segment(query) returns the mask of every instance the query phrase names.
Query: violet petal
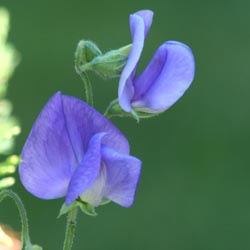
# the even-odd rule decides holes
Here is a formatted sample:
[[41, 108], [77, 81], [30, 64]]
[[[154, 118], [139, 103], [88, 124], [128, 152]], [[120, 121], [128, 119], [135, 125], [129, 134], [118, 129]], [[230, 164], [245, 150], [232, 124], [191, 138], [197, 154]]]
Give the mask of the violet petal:
[[151, 11], [141, 11], [134, 14], [130, 15], [130, 26], [132, 37], [132, 47], [126, 64], [122, 72], [119, 83], [118, 94], [120, 106], [126, 111], [129, 112], [131, 111], [131, 106], [130, 102], [134, 94], [133, 79], [135, 75], [138, 63], [143, 49], [144, 43], [145, 38], [147, 34], [151, 24], [153, 15]]
[[86, 152], [82, 161], [77, 167], [72, 177], [69, 185], [68, 192], [66, 198], [66, 205], [69, 205], [71, 203], [87, 189], [92, 185], [98, 176], [100, 170], [101, 162], [101, 145], [102, 139], [105, 134], [106, 133], [101, 133], [94, 135], [91, 139], [89, 143], [87, 152]]
[[135, 15], [139, 15], [143, 19], [144, 23], [144, 39], [145, 39], [148, 33], [152, 23], [153, 18], [153, 14], [155, 14], [150, 10], [141, 10], [133, 14]]
[[133, 100], [133, 107], [143, 110], [149, 110], [152, 112], [161, 112], [167, 109], [175, 103], [185, 92], [193, 81], [195, 70], [195, 61], [191, 50], [189, 47], [182, 43], [174, 41], [168, 41], [159, 47], [151, 61], [145, 70], [136, 81], [135, 86], [137, 92], [135, 100]]
[[40, 198], [47, 199], [52, 199], [62, 197], [66, 194], [72, 171], [72, 166], [77, 164], [77, 160], [75, 156], [69, 136], [63, 113], [62, 97], [60, 93], [57, 93], [51, 98], [41, 112], [35, 123], [25, 144], [21, 156], [22, 160], [19, 166], [19, 172], [21, 181], [27, 190], [34, 195]]
[[141, 161], [138, 159], [129, 155], [121, 154], [110, 148], [103, 145], [102, 150], [102, 158], [104, 162], [106, 169], [106, 180], [105, 193], [105, 197], [122, 206], [126, 207], [130, 207], [133, 203], [136, 189], [137, 185], [140, 175], [141, 165]]
[[38, 117], [26, 142], [21, 155], [22, 161], [19, 166], [19, 170], [21, 181], [27, 190], [34, 195], [40, 198], [47, 199], [53, 199], [65, 196], [67, 193], [69, 183], [71, 179], [72, 175], [76, 168], [83, 159], [88, 148], [89, 142], [94, 135], [99, 133], [106, 132], [109, 134], [101, 141], [105, 144], [113, 148], [119, 152], [129, 154], [129, 147], [127, 139], [124, 136], [110, 121], [94, 109], [82, 101], [76, 98], [62, 95], [59, 91], [50, 99], [43, 109]]
[[106, 192], [106, 178], [107, 180], [106, 168], [103, 162], [101, 164], [99, 173], [96, 179], [92, 185], [84, 192], [80, 195], [81, 200], [82, 200], [90, 204], [95, 207], [99, 205], [104, 200]]
[[67, 125], [71, 140], [80, 163], [84, 155], [83, 152], [87, 150], [89, 142], [93, 135], [98, 133], [105, 132], [108, 134], [103, 139], [103, 143], [109, 146], [122, 153], [129, 153], [129, 145], [127, 140], [123, 134], [107, 119], [101, 114], [92, 107], [87, 104], [81, 100], [71, 96], [63, 95], [63, 103], [65, 118], [67, 122]]

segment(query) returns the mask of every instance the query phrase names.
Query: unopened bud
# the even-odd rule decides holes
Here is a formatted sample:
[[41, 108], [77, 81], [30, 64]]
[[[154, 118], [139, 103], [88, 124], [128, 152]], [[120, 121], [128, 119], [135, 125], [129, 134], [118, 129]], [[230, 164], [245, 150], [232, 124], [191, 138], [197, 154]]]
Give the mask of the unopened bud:
[[105, 79], [116, 78], [114, 77], [119, 77], [125, 65], [132, 46], [133, 45], [128, 45], [118, 49], [110, 51], [102, 55], [96, 57], [90, 62], [86, 64], [84, 64], [79, 68], [81, 72], [83, 72], [89, 70], [93, 71], [101, 77]]
[[98, 48], [96, 44], [91, 41], [87, 40], [81, 40], [78, 44], [76, 49], [75, 56], [75, 66], [77, 71], [81, 66], [82, 66], [87, 64], [92, 61], [95, 57], [102, 55], [102, 53], [100, 49]]

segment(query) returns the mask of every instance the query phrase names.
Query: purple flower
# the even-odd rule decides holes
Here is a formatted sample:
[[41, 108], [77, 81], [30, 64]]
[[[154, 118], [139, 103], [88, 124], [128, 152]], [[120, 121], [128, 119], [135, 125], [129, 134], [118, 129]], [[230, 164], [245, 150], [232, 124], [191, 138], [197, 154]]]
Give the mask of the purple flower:
[[132, 108], [141, 111], [152, 113], [156, 113], [164, 111], [174, 104], [184, 93], [190, 85], [194, 77], [195, 65], [194, 58], [191, 49], [186, 45], [182, 43], [174, 41], [169, 41], [162, 44], [158, 49], [148, 65], [139, 77], [136, 77], [137, 66], [143, 49], [145, 39], [152, 23], [153, 12], [148, 10], [143, 10], [130, 15], [130, 26], [132, 37], [132, 48], [129, 57], [121, 75], [118, 93], [119, 99], [119, 103], [123, 110], [130, 112]]
[[19, 172], [22, 183], [29, 192], [38, 197], [44, 199], [54, 199], [66, 196], [66, 204], [69, 205], [79, 197], [84, 201], [94, 206], [98, 206], [102, 201], [107, 199], [115, 202], [122, 206], [127, 207], [132, 205], [140, 173], [141, 163], [138, 159], [129, 155], [129, 145], [127, 140], [121, 132], [108, 120], [94, 109], [82, 101], [73, 97], [64, 95], [58, 92], [50, 99], [39, 115], [25, 144], [21, 155], [22, 161], [19, 167]]

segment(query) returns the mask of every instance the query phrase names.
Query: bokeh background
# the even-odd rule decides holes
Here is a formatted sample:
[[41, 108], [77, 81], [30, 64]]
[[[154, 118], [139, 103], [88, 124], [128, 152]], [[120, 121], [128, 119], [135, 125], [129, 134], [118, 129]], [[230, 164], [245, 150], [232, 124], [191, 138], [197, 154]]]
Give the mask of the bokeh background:
[[[146, 42], [139, 70], [144, 68], [159, 45], [167, 40], [177, 40], [188, 44], [193, 50], [196, 60], [196, 77], [191, 87], [179, 102], [158, 118], [145, 120], [138, 124], [132, 120], [113, 119], [114, 123], [122, 130], [129, 139], [132, 154], [143, 160], [143, 170], [134, 206], [130, 209], [125, 209], [113, 204], [98, 208], [99, 215], [94, 219], [80, 214], [74, 248], [78, 250], [153, 250], [250, 250], [250, 170], [249, 161], [250, 117], [249, 111], [250, 101], [250, 0], [220, 0], [202, 1], [198, 0], [134, 1], [97, 0], [85, 1], [75, 0], [69, 1], [53, 0], [33, 1], [29, 0], [17, 1], [1, 1], [0, 5], [6, 7], [11, 12], [11, 29], [9, 39], [21, 53], [22, 60], [10, 82], [8, 96], [14, 104], [14, 111], [21, 121], [23, 133], [18, 137], [15, 152], [19, 153], [37, 115], [50, 96], [57, 91], [83, 98], [84, 94], [83, 85], [74, 71], [73, 56], [77, 42], [82, 38], [94, 40], [103, 51], [120, 47], [131, 42], [128, 19], [129, 14], [141, 9], [151, 9], [155, 12], [154, 21]], [[45, 250], [61, 249], [64, 236], [65, 218], [56, 218], [64, 199], [47, 201], [40, 200], [27, 193], [18, 180], [14, 188], [24, 200], [29, 216], [32, 241], [43, 246]], [[103, 111], [110, 101], [116, 97], [118, 79], [105, 82], [91, 74], [94, 89], [95, 103], [97, 110]], [[5, 200], [0, 206], [0, 222], [11, 225], [16, 230], [20, 229], [19, 220], [16, 209], [11, 201]]]

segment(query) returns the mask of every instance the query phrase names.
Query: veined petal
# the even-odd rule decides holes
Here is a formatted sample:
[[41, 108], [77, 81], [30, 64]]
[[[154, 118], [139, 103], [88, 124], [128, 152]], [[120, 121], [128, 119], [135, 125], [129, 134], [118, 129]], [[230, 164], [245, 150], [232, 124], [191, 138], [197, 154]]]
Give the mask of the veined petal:
[[106, 169], [106, 181], [105, 192], [102, 194], [107, 198], [120, 205], [126, 207], [130, 207], [133, 203], [137, 185], [140, 176], [141, 166], [141, 161], [138, 159], [129, 155], [121, 154], [110, 148], [102, 145], [102, 159], [105, 165]]
[[91, 139], [89, 143], [87, 152], [86, 152], [82, 161], [77, 167], [74, 173], [70, 182], [69, 187], [66, 198], [66, 205], [69, 205], [71, 203], [87, 189], [92, 185], [97, 178], [100, 170], [101, 162], [101, 145], [102, 139], [105, 134], [106, 133], [101, 133], [94, 135]]
[[159, 47], [150, 63], [144, 71], [136, 81], [135, 84], [135, 89], [136, 93], [132, 105], [136, 108], [144, 111], [161, 112], [167, 109], [175, 103], [185, 92], [193, 81], [195, 70], [195, 64], [194, 57], [190, 48], [186, 45], [182, 43], [174, 41], [168, 41]]
[[37, 197], [45, 199], [52, 199], [65, 196], [72, 172], [72, 167], [78, 163], [69, 137], [68, 130], [64, 115], [62, 101], [62, 97], [60, 93], [57, 93], [51, 98], [41, 112], [37, 119], [23, 148], [21, 156], [22, 160], [19, 166], [19, 172], [21, 181], [27, 190]]
[[37, 197], [45, 199], [53, 199], [65, 196], [67, 193], [69, 183], [73, 173], [78, 165], [82, 162], [88, 148], [89, 142], [94, 135], [103, 132], [109, 133], [102, 142], [107, 145], [122, 153], [129, 154], [129, 147], [127, 139], [123, 135], [111, 122], [94, 109], [82, 101], [76, 98], [62, 95], [59, 91], [48, 102], [39, 115], [26, 142], [21, 155], [22, 159], [19, 168], [20, 177], [23, 184], [27, 190]]
[[73, 146], [78, 158], [78, 162], [82, 161], [84, 154], [88, 147], [89, 142], [93, 135], [98, 133], [105, 132], [108, 134], [103, 139], [103, 143], [109, 146], [122, 153], [129, 153], [129, 145], [127, 140], [123, 134], [107, 119], [101, 114], [92, 107], [87, 104], [81, 100], [71, 96], [64, 95], [62, 96], [65, 118], [70, 136]]
[[126, 64], [122, 72], [119, 83], [118, 94], [120, 106], [127, 112], [131, 112], [131, 106], [130, 102], [133, 97], [134, 93], [133, 81], [134, 79], [138, 63], [143, 49], [144, 43], [145, 38], [148, 32], [152, 22], [153, 12], [144, 10], [146, 11], [139, 11], [134, 14], [130, 15], [130, 26], [132, 37], [132, 47]]

